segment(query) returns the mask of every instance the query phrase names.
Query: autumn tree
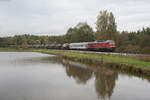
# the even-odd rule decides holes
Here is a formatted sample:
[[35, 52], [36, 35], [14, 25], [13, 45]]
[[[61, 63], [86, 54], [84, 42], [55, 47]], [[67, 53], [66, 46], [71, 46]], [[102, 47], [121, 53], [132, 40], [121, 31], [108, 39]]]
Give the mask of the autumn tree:
[[101, 11], [97, 18], [96, 25], [96, 30], [97, 28], [95, 35], [95, 39], [98, 40], [113, 40], [117, 41], [118, 40], [117, 27], [115, 20], [115, 18], [112, 12], [108, 13], [110, 12], [107, 12], [107, 10], [103, 10], [105, 11]]
[[41, 43], [40, 40], [35, 40], [35, 44], [38, 45], [42, 44]]
[[27, 42], [25, 42], [20, 46], [24, 49], [27, 49], [28, 47], [28, 46]]

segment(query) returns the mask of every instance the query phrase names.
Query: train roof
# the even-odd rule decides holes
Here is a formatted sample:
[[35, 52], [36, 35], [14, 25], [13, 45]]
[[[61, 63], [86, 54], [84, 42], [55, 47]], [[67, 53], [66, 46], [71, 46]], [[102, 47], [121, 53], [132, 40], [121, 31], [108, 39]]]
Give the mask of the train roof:
[[73, 43], [68, 44], [71, 45], [75, 45], [84, 44], [97, 43], [105, 43], [110, 42], [114, 42], [114, 40], [98, 40], [100, 41], [87, 42], [83, 42]]
[[82, 45], [87, 44], [90, 42], [81, 42], [79, 43], [71, 43], [68, 45], [79, 45], [84, 44]]

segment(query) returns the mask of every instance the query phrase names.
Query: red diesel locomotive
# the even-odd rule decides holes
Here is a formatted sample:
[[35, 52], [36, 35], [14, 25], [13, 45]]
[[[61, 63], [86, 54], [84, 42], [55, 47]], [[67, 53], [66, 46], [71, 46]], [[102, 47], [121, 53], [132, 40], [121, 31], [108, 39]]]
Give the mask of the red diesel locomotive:
[[112, 40], [108, 40], [106, 41], [98, 42], [94, 42], [88, 43], [88, 49], [91, 50], [96, 50], [109, 51], [114, 51], [116, 47], [115, 42]]

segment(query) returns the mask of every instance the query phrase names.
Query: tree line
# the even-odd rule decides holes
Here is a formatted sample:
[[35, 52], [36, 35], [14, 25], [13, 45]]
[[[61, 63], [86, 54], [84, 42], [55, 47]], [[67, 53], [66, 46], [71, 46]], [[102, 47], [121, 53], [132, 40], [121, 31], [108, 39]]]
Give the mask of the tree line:
[[143, 53], [150, 54], [150, 41], [149, 43], [150, 39], [150, 28], [146, 27], [148, 28], [142, 28], [144, 29], [134, 32], [130, 32], [124, 31], [119, 33], [118, 42], [118, 48], [116, 49], [118, 52], [122, 52], [135, 53]]
[[80, 22], [75, 26], [68, 29], [65, 35], [55, 36], [39, 36], [26, 34], [22, 35], [18, 35], [7, 37], [0, 37], [0, 47], [9, 47], [11, 46], [16, 47], [20, 47], [27, 48], [29, 44], [30, 45], [45, 45], [70, 43], [77, 42], [88, 42], [98, 40], [115, 40], [117, 47], [116, 51], [119, 52], [138, 53], [149, 53], [150, 55], [150, 42], [148, 42], [150, 39], [150, 28], [144, 28], [141, 30], [133, 32], [124, 31], [120, 32], [117, 29], [117, 25], [115, 19], [115, 18], [112, 12], [109, 12], [106, 10], [102, 11], [101, 10], [97, 17], [96, 24], [96, 31], [93, 31], [93, 30], [87, 22]]

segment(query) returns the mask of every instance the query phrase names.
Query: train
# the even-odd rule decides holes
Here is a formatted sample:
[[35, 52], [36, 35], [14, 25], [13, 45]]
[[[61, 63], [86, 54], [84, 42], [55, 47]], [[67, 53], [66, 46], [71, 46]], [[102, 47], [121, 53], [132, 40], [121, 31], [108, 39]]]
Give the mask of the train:
[[52, 49], [56, 49], [71, 50], [82, 50], [97, 51], [106, 51], [113, 52], [115, 50], [116, 46], [115, 41], [113, 40], [104, 40], [100, 41], [86, 42], [72, 43], [67, 43], [60, 45], [62, 44], [58, 44], [44, 45], [37, 45], [32, 48], [41, 48]]
[[70, 43], [69, 45], [69, 49], [74, 50], [89, 50], [92, 51], [90, 50], [99, 51], [110, 51], [111, 52], [115, 50], [116, 46], [114, 41], [112, 40], [108, 40], [104, 41], [100, 41], [88, 42], [74, 43]]

